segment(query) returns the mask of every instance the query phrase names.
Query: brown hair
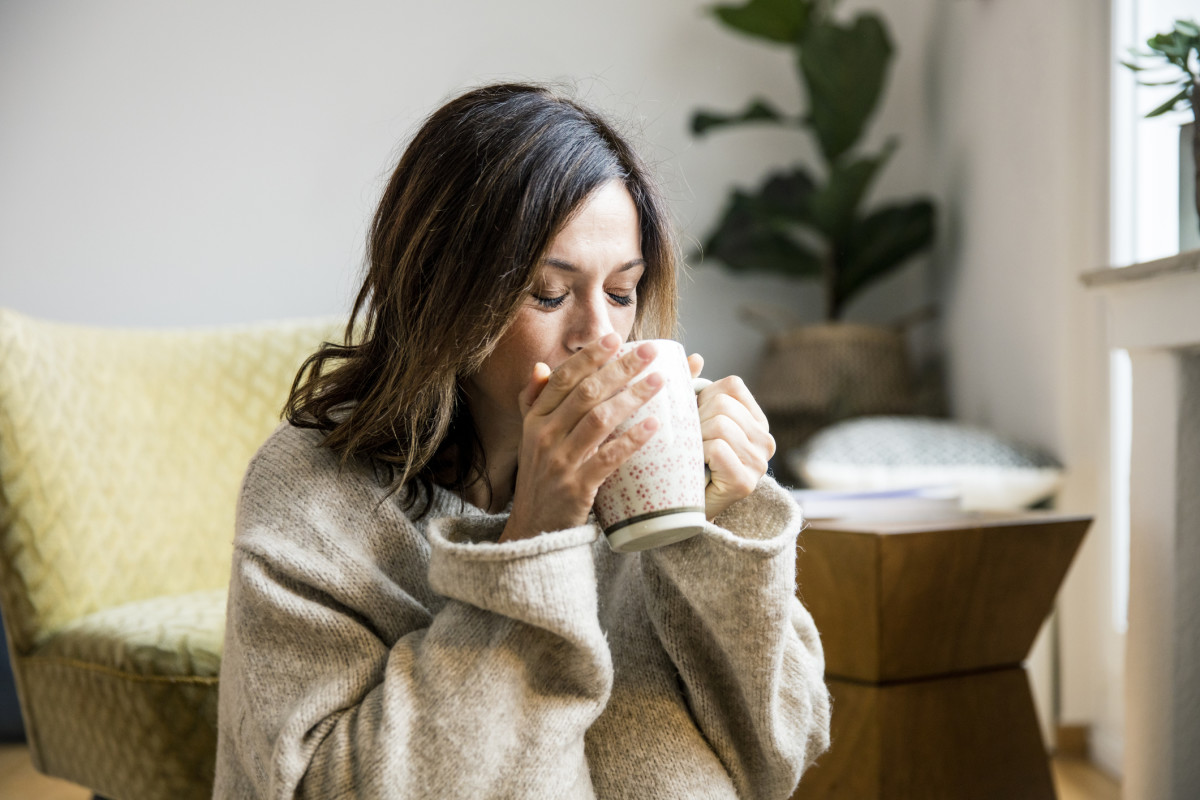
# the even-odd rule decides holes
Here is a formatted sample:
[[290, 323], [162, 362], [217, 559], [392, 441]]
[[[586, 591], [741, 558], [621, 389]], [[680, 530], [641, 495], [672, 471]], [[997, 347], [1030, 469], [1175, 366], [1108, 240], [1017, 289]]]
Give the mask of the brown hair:
[[[433, 480], [458, 492], [484, 479], [483, 454], [465, 402], [462, 381], [481, 367], [531, 291], [541, 258], [555, 236], [592, 192], [612, 179], [623, 181], [637, 209], [646, 269], [639, 285], [634, 337], [672, 336], [676, 317], [676, 248], [666, 208], [650, 174], [626, 141], [598, 114], [541, 86], [501, 83], [472, 90], [448, 102], [428, 118], [404, 152], [384, 192], [369, 234], [366, 277], [353, 305], [343, 345], [326, 343], [305, 361], [295, 379], [284, 413], [293, 425], [327, 431], [322, 444], [336, 450], [343, 464], [352, 459], [368, 459], [392, 490], [421, 484], [428, 500]], [[415, 504], [416, 492], [407, 492], [406, 506]]]

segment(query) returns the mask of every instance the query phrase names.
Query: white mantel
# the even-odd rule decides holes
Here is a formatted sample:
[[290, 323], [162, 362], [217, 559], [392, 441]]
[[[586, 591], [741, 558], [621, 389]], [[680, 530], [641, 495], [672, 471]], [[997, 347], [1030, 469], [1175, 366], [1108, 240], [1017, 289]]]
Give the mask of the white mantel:
[[1133, 378], [1130, 527], [1130, 585], [1125, 672], [1125, 754], [1123, 795], [1132, 798], [1200, 798], [1200, 661], [1200, 251], [1191, 251], [1154, 262], [1084, 274], [1083, 283], [1102, 297], [1107, 309], [1109, 346], [1130, 351]]

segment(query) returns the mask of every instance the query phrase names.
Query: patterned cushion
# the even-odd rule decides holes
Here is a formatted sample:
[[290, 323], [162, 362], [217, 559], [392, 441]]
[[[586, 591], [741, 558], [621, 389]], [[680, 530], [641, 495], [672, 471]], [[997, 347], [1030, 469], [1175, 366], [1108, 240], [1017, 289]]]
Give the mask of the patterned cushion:
[[217, 589], [140, 601], [96, 612], [73, 622], [56, 632], [34, 652], [41, 658], [55, 658], [92, 663], [134, 675], [218, 677], [224, 632], [226, 589]]
[[918, 417], [882, 416], [851, 419], [831, 426], [814, 435], [802, 449], [789, 453], [789, 465], [812, 488], [840, 491], [864, 491], [926, 486], [955, 486], [961, 493], [964, 510], [1015, 510], [1033, 505], [1052, 496], [1060, 486], [1063, 468], [1050, 454], [989, 431], [946, 420]]

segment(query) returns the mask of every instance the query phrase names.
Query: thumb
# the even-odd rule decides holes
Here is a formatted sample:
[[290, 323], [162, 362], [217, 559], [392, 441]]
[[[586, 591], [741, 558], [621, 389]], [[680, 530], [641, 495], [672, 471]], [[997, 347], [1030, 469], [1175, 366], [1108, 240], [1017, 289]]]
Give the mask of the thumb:
[[704, 360], [702, 356], [696, 353], [693, 353], [687, 357], [687, 359], [692, 378], [697, 378], [700, 374], [703, 368]]
[[534, 366], [529, 383], [522, 391], [519, 397], [520, 412], [524, 418], [548, 381], [551, 371], [548, 365], [543, 362], [537, 362]]

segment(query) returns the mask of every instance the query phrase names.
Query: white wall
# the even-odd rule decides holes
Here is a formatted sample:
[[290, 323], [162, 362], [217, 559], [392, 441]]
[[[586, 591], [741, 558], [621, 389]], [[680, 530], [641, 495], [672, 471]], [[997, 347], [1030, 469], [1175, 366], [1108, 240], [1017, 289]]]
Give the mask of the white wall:
[[[504, 78], [567, 81], [587, 101], [623, 118], [659, 167], [686, 237], [701, 239], [734, 181], [752, 185], [770, 166], [783, 165], [808, 151], [799, 135], [774, 131], [730, 132], [696, 143], [686, 131], [691, 112], [701, 106], [734, 110], [756, 92], [796, 109], [799, 89], [786, 53], [728, 33], [702, 12], [707, 0], [564, 2], [560, 0], [455, 0], [437, 3], [357, 2], [251, 2], [159, 3], [148, 0], [54, 1], [42, 3], [0, 2], [0, 306], [66, 321], [140, 326], [204, 324], [343, 312], [354, 292], [367, 221], [400, 145], [429, 111], [463, 87]], [[746, 300], [780, 304], [812, 317], [821, 305], [814, 289], [780, 279], [737, 277], [703, 266], [683, 288], [685, 343], [708, 356], [708, 374], [751, 370], [762, 337], [737, 319], [737, 305]], [[879, 4], [892, 16], [901, 56], [874, 142], [898, 132], [904, 144], [880, 185], [880, 194], [916, 192], [929, 185], [924, 79], [929, 0], [896, 0]], [[858, 312], [887, 317], [920, 303], [925, 277], [918, 267], [896, 279]]]
[[938, 41], [944, 42], [935, 95], [938, 165], [951, 216], [941, 255], [947, 269], [946, 302], [951, 311], [946, 332], [954, 412], [962, 418], [1045, 447], [1067, 466], [1067, 484], [1058, 501], [1059, 509], [1098, 517], [1071, 569], [1059, 601], [1061, 638], [1061, 719], [1067, 723], [1092, 723], [1096, 755], [1113, 771], [1119, 770], [1122, 722], [1121, 645], [1111, 623], [1111, 559], [1106, 487], [1108, 450], [1107, 360], [1103, 322], [1096, 300], [1086, 296], [1077, 275], [1107, 265], [1108, 89], [1113, 60], [1109, 47], [1108, 4], [1082, 0], [1045, 3], [1040, 0], [940, 0]]

